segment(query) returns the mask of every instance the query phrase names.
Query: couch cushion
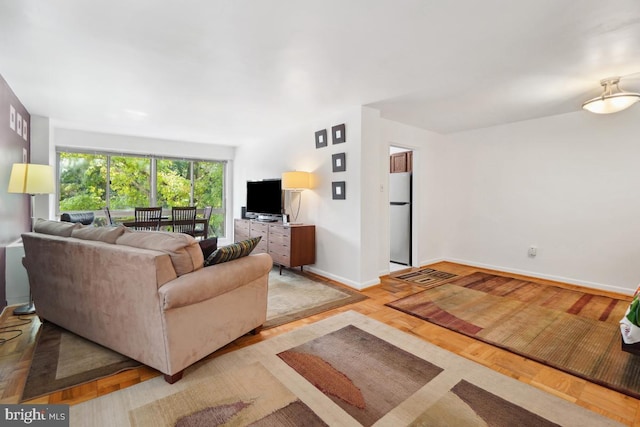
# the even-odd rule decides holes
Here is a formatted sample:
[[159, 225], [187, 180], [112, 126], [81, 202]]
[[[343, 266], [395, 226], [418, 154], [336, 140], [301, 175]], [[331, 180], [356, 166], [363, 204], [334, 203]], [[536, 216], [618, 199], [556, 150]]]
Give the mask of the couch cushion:
[[198, 243], [193, 237], [186, 234], [169, 232], [155, 231], [133, 231], [122, 234], [116, 241], [116, 244], [131, 246], [136, 248], [151, 249], [163, 252], [170, 255], [173, 266], [178, 276], [186, 274], [203, 267], [204, 258]]
[[120, 225], [116, 227], [98, 227], [88, 226], [79, 228], [72, 230], [71, 237], [87, 240], [100, 241], [107, 243], [114, 244], [118, 238], [128, 230], [125, 226]]
[[205, 260], [204, 265], [207, 266], [225, 262], [249, 255], [261, 239], [261, 236], [257, 236], [249, 239], [219, 248], [216, 250]]
[[55, 221], [38, 218], [34, 226], [34, 231], [39, 233], [58, 236], [63, 237], [70, 237], [73, 230], [82, 227], [82, 224], [78, 223], [74, 223]]

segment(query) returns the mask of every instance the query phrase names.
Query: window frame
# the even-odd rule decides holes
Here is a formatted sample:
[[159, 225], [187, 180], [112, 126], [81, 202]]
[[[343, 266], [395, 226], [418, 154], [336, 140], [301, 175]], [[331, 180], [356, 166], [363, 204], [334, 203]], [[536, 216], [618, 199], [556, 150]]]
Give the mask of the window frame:
[[[177, 157], [166, 155], [158, 155], [130, 152], [125, 153], [121, 152], [94, 150], [87, 150], [65, 147], [56, 147], [56, 195], [55, 210], [58, 217], [62, 214], [60, 207], [60, 153], [77, 154], [85, 154], [106, 156], [106, 173], [105, 206], [109, 208], [111, 191], [110, 185], [111, 163], [111, 157], [134, 157], [150, 159], [150, 181], [151, 191], [149, 203], [153, 207], [157, 202], [157, 180], [157, 160], [186, 161], [190, 163], [189, 169], [190, 187], [190, 205], [193, 205], [195, 184], [194, 179], [194, 162], [217, 163], [222, 165], [222, 194], [221, 207], [212, 209], [212, 215], [222, 215], [222, 236], [216, 236], [223, 238], [227, 235], [228, 219], [227, 198], [228, 186], [228, 160], [207, 159], [195, 157]], [[134, 212], [133, 208], [124, 210], [120, 209], [111, 211], [112, 216], [133, 216]], [[96, 217], [105, 217], [104, 211], [102, 209], [92, 211]], [[163, 214], [170, 214], [170, 208], [163, 208]], [[198, 209], [205, 210], [203, 205]]]

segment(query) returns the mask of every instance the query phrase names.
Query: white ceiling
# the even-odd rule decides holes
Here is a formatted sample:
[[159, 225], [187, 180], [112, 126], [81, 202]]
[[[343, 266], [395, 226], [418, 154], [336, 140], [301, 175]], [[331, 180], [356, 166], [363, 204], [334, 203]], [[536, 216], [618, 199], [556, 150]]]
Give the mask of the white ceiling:
[[350, 106], [367, 105], [381, 110], [381, 116], [441, 133], [449, 133], [580, 110], [581, 102], [600, 93], [599, 79], [622, 75], [621, 88], [640, 92], [640, 0], [319, 0], [49, 0], [0, 0], [0, 73], [32, 114], [47, 116], [69, 127], [108, 132], [233, 145], [278, 134], [299, 123], [313, 122]]

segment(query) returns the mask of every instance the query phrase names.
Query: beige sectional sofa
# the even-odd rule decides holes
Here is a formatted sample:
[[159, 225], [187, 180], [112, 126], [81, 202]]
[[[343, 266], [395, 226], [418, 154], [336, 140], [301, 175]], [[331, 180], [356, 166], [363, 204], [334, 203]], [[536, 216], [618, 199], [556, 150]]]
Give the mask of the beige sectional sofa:
[[268, 276], [273, 261], [267, 254], [251, 255], [221, 264], [203, 267], [204, 258], [197, 241], [190, 236], [179, 233], [132, 231], [124, 227], [96, 227], [38, 219], [33, 232], [23, 234], [26, 267], [38, 316], [90, 340], [114, 350], [160, 371], [170, 383], [180, 379], [185, 368], [246, 333], [257, 330], [266, 319]]

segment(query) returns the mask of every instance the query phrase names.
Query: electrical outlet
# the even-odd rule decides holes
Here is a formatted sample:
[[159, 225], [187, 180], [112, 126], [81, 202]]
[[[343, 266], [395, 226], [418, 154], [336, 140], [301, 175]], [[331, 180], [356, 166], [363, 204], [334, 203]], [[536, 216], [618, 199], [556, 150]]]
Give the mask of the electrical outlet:
[[537, 254], [537, 247], [535, 246], [530, 246], [528, 252], [529, 257], [535, 257]]

